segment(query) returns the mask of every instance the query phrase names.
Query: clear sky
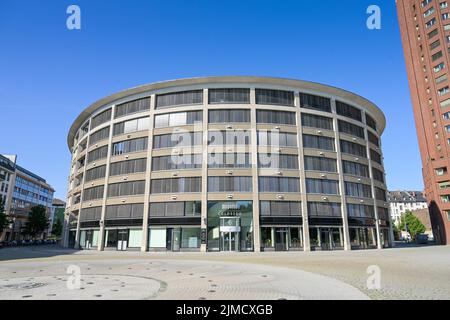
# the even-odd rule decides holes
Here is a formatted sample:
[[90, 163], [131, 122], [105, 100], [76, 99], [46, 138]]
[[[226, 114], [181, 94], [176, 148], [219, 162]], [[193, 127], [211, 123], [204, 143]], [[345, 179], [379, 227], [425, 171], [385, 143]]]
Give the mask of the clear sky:
[[[371, 100], [383, 110], [387, 118], [387, 127], [382, 139], [388, 189], [423, 189], [421, 166], [394, 1], [356, 0], [337, 1], [227, 0], [154, 1], [134, 0], [75, 0], [42, 1], [0, 0], [0, 153], [18, 155], [18, 163], [45, 178], [56, 190], [56, 196], [65, 199], [70, 160], [70, 155], [66, 142], [67, 133], [73, 121], [84, 108], [102, 97], [127, 88], [151, 82], [187, 77], [222, 75], [250, 75], [283, 77], [319, 82], [350, 90]], [[81, 7], [82, 30], [69, 31], [66, 27], [66, 9], [71, 3]], [[369, 30], [366, 26], [366, 9], [371, 3], [381, 7], [382, 30]]]

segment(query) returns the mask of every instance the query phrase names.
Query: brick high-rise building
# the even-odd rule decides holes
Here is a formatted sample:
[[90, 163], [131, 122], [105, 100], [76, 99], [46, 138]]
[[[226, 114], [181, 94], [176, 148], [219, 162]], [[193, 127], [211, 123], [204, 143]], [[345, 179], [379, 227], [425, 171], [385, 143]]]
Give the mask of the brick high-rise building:
[[450, 55], [450, 12], [449, 1], [439, 0], [397, 0], [396, 2], [408, 76], [416, 126], [421, 154], [426, 197], [429, 203], [430, 215], [433, 227], [433, 232], [439, 244], [450, 244], [450, 97], [449, 81]]

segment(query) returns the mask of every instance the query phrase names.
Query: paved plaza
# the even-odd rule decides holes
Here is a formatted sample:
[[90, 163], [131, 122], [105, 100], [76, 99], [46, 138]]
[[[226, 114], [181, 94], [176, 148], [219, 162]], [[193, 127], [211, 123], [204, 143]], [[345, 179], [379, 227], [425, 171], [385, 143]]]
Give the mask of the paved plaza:
[[[174, 253], [108, 252], [66, 250], [55, 246], [5, 248], [0, 250], [0, 299], [183, 299], [196, 300], [224, 299], [228, 300], [253, 299], [450, 299], [450, 247], [440, 246], [415, 247], [380, 250], [309, 252], [219, 253]], [[369, 266], [375, 266], [380, 272], [380, 287], [369, 289], [367, 283]], [[74, 270], [80, 272], [80, 282], [73, 282], [75, 275], [67, 272]]]

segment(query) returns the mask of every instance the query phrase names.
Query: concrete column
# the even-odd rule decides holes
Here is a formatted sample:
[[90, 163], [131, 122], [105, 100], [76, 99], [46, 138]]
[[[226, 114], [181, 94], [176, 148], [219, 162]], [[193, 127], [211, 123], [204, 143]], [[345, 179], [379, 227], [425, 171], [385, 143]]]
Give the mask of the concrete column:
[[[202, 176], [201, 180], [202, 185], [201, 194], [201, 229], [207, 229], [207, 205], [208, 197], [207, 199], [208, 163], [208, 90], [204, 88], [203, 93], [203, 112], [202, 127], [203, 131], [202, 148]], [[207, 243], [202, 243], [200, 246], [200, 252], [207, 252]]]
[[276, 239], [275, 234], [275, 228], [273, 227], [271, 227], [271, 244], [275, 249], [275, 243]]
[[[90, 130], [87, 134], [86, 141], [86, 149], [84, 166], [83, 171], [83, 176], [81, 184], [80, 199], [80, 208], [78, 212], [77, 223], [76, 233], [75, 238], [75, 243], [74, 248], [79, 250], [80, 246], [79, 242], [80, 232], [80, 223], [82, 208], [83, 200], [83, 196], [85, 184], [85, 178], [87, 165], [87, 161], [89, 144], [90, 134]], [[91, 120], [90, 118], [88, 121], [88, 128], [90, 128], [90, 124]], [[75, 177], [78, 170], [78, 168], [76, 168], [75, 173]], [[78, 154], [80, 151], [78, 147], [78, 149]], [[77, 154], [76, 159], [79, 158]]]
[[65, 213], [64, 216], [63, 224], [62, 237], [62, 241], [61, 245], [65, 248], [69, 247], [68, 246], [69, 234], [69, 229], [70, 213], [68, 214]]
[[299, 168], [301, 195], [302, 224], [302, 228], [303, 248], [304, 251], [310, 251], [311, 249], [310, 243], [309, 226], [309, 222], [307, 202], [306, 183], [306, 179], [304, 163], [303, 137], [302, 126], [301, 122], [300, 101], [298, 91], [295, 94], [296, 117], [297, 125], [297, 130], [298, 148], [299, 152], [298, 157]]
[[258, 156], [257, 133], [256, 108], [256, 103], [255, 88], [253, 87], [250, 91], [251, 120], [251, 136], [250, 147], [252, 166], [252, 172], [253, 210], [253, 226], [254, 248], [254, 252], [260, 252], [261, 248], [260, 238], [259, 203], [259, 196], [258, 173]]
[[110, 130], [108, 142], [108, 150], [106, 164], [106, 172], [104, 184], [104, 192], [102, 202], [102, 207], [99, 232], [97, 250], [102, 252], [104, 249], [105, 228], [106, 206], [108, 190], [108, 186], [110, 169], [110, 164], [112, 148], [113, 129], [114, 125], [113, 124], [113, 120], [115, 116], [115, 105], [113, 105], [112, 108], [110, 124]]
[[318, 227], [316, 228], [317, 232], [317, 236], [318, 246], [320, 247], [322, 245], [321, 240], [320, 228]]
[[[377, 202], [375, 190], [373, 173], [372, 166], [372, 161], [370, 151], [370, 147], [368, 139], [367, 128], [365, 128], [364, 131], [365, 132], [366, 150], [368, 156], [369, 164], [369, 171], [371, 183], [371, 190], [373, 198], [373, 204], [375, 220], [376, 234], [377, 249], [382, 249], [381, 239], [380, 234], [380, 227], [379, 222], [380, 222], [378, 214], [377, 206]], [[363, 113], [363, 121], [365, 124], [365, 113]], [[380, 148], [380, 152], [381, 154], [381, 150]]]
[[74, 249], [80, 249], [80, 242], [79, 244], [80, 236], [80, 220], [81, 210], [80, 208], [78, 215], [77, 225], [76, 229], [75, 242]]
[[150, 124], [148, 134], [148, 139], [147, 162], [146, 170], [145, 191], [144, 200], [142, 234], [141, 251], [146, 252], [148, 248], [148, 239], [149, 227], [148, 223], [149, 217], [149, 209], [151, 180], [152, 166], [153, 135], [154, 121], [154, 113], [156, 102], [156, 94], [152, 94], [150, 101]]
[[343, 172], [343, 168], [340, 147], [340, 139], [338, 127], [338, 122], [336, 114], [336, 100], [331, 98], [331, 104], [333, 115], [333, 121], [334, 129], [336, 140], [337, 164], [338, 171], [339, 175], [339, 185], [341, 197], [341, 207], [342, 221], [344, 244], [344, 250], [351, 250], [351, 246], [350, 242], [348, 221], [347, 206], [346, 202], [345, 187]]

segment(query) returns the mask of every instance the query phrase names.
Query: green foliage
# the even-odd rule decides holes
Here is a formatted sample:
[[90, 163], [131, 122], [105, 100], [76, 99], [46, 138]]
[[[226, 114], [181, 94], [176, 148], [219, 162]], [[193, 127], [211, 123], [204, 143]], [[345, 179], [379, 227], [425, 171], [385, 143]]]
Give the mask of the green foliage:
[[[426, 228], [425, 227], [417, 217], [413, 215], [410, 211], [407, 211], [401, 218], [401, 220], [398, 227], [400, 231], [401, 230], [404, 231], [408, 231], [411, 236], [412, 239], [415, 239], [416, 235], [425, 232]], [[406, 229], [405, 224], [407, 224], [407, 230]]]
[[2, 197], [0, 197], [0, 233], [7, 227], [10, 222], [6, 214], [4, 204]]
[[46, 213], [46, 209], [43, 205], [39, 205], [31, 208], [28, 218], [28, 220], [25, 225], [24, 234], [29, 235], [33, 238], [41, 234], [48, 228], [49, 224], [48, 219]]
[[52, 235], [53, 235], [58, 238], [60, 237], [62, 233], [63, 225], [60, 218], [56, 218], [56, 220], [54, 224], [53, 223], [52, 231]]
[[398, 241], [399, 239], [400, 241], [401, 235], [401, 231], [399, 227], [395, 224], [393, 224], [393, 227], [394, 239]]

